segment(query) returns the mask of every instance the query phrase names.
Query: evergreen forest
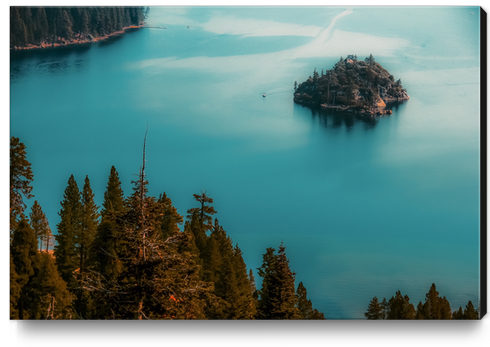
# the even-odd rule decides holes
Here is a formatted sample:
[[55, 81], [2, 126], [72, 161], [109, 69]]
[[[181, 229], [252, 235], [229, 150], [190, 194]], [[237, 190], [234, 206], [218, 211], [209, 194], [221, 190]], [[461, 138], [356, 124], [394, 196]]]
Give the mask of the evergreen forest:
[[283, 319], [312, 320], [325, 319], [323, 314], [314, 308], [303, 283], [295, 284], [295, 273], [291, 270], [284, 245], [266, 249], [261, 267], [256, 272], [262, 279], [261, 289], [256, 287], [253, 271], [246, 266], [240, 249], [232, 240], [214, 216], [217, 212], [212, 205], [214, 200], [204, 192], [194, 195], [195, 207], [188, 210], [185, 220], [172, 204], [171, 199], [164, 193], [157, 197], [148, 195], [148, 182], [145, 173], [145, 145], [143, 149], [143, 163], [128, 195], [124, 194], [116, 167], [111, 167], [102, 206], [96, 206], [89, 178], [85, 177], [81, 190], [73, 175], [69, 176], [59, 212], [60, 220], [54, 235], [40, 204], [35, 200], [29, 212], [23, 199], [32, 199], [33, 175], [25, 145], [13, 136], [10, 141], [10, 319], [114, 319], [121, 320], [138, 319]]
[[407, 295], [403, 296], [399, 290], [387, 301], [385, 297], [380, 303], [376, 296], [370, 302], [367, 310], [363, 315], [369, 320], [461, 320], [475, 320], [479, 319], [480, 313], [480, 308], [475, 308], [470, 300], [463, 310], [460, 305], [459, 309], [453, 312], [449, 302], [444, 295], [442, 298], [436, 289], [436, 285], [433, 283], [425, 297], [424, 304], [421, 300], [416, 308], [410, 303], [410, 299]]
[[10, 47], [26, 47], [30, 45], [40, 46], [45, 44], [64, 43], [74, 40], [88, 40], [120, 31], [126, 27], [139, 25], [147, 18], [149, 7], [44, 7], [10, 6]]

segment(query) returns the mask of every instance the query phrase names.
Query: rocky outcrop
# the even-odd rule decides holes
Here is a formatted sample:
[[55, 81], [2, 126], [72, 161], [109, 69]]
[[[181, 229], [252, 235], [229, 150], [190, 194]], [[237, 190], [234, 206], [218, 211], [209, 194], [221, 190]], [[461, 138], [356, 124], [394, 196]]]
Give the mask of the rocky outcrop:
[[392, 114], [391, 108], [394, 104], [410, 100], [407, 91], [402, 87], [401, 80], [397, 80], [371, 56], [363, 61], [358, 61], [357, 56], [349, 55], [346, 59], [342, 59], [329, 71], [319, 73], [315, 70], [307, 80], [299, 85], [295, 84], [294, 102], [308, 107], [370, 115], [381, 115]]

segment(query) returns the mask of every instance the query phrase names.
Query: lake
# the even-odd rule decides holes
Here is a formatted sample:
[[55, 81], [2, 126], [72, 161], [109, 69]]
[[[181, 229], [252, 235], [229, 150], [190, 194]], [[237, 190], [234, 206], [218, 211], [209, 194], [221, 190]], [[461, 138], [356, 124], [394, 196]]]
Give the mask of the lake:
[[[205, 190], [213, 200], [219, 222], [242, 251], [247, 267], [256, 273], [267, 247], [277, 248], [283, 241], [297, 284], [302, 280], [315, 307], [329, 319], [362, 319], [372, 297], [389, 299], [399, 289], [416, 307], [434, 282], [441, 296], [446, 296], [455, 311], [470, 300], [477, 305], [479, 299], [480, 165], [480, 22], [479, 7], [295, 7], [153, 7], [146, 23], [150, 26], [98, 44], [52, 49], [10, 52], [10, 132], [27, 146], [27, 157], [34, 171], [33, 191], [55, 233], [60, 205], [69, 176], [73, 173], [81, 189], [87, 174], [100, 207], [112, 164], [118, 171], [127, 196], [142, 162], [143, 139], [148, 125], [146, 153], [150, 195], [156, 196], [166, 191], [181, 215], [196, 205], [192, 194]], [[360, 60], [371, 54], [407, 88], [410, 100], [395, 109], [393, 115], [368, 121], [332, 114], [320, 114], [293, 103], [293, 85], [318, 71], [331, 69], [341, 56], [356, 54]]]

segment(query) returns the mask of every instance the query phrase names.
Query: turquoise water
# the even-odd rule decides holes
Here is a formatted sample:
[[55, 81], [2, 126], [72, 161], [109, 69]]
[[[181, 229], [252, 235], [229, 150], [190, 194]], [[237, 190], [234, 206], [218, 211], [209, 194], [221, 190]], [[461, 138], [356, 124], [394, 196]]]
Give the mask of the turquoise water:
[[[311, 7], [307, 8], [273, 8], [169, 7], [152, 9], [147, 24], [169, 29], [144, 28], [106, 42], [72, 48], [11, 53], [10, 80], [10, 110], [11, 134], [25, 143], [35, 176], [33, 193], [46, 213], [53, 230], [60, 219], [57, 214], [69, 176], [74, 174], [81, 189], [85, 175], [89, 175], [97, 204], [101, 205], [111, 165], [117, 168], [127, 195], [141, 164], [143, 138], [148, 123], [147, 166], [150, 194], [167, 193], [181, 214], [195, 205], [192, 194], [205, 190], [214, 200], [220, 223], [242, 250], [248, 267], [256, 272], [266, 248], [285, 244], [291, 268], [297, 273], [296, 283], [303, 282], [315, 307], [331, 319], [361, 318], [373, 296], [390, 298], [398, 289], [409, 296], [414, 305], [423, 300], [433, 281], [455, 309], [479, 298], [479, 68], [479, 9], [474, 7], [442, 8]], [[303, 82], [315, 68], [329, 70], [340, 57], [355, 53], [360, 58], [370, 54], [402, 82], [412, 99], [398, 107], [392, 116], [369, 122], [333, 115], [319, 115], [292, 102], [293, 81]]]

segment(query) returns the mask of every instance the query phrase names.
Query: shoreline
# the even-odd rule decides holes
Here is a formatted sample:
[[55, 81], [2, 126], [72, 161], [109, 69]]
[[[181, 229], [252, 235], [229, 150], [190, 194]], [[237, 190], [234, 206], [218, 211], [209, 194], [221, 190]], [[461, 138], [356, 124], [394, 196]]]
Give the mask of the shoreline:
[[63, 38], [59, 38], [58, 42], [54, 43], [46, 43], [44, 42], [37, 45], [30, 44], [26, 46], [15, 46], [10, 48], [10, 51], [28, 50], [37, 49], [42, 49], [60, 47], [64, 47], [76, 45], [86, 44], [93, 43], [109, 39], [110, 37], [122, 35], [128, 30], [133, 29], [139, 29], [145, 27], [145, 23], [142, 24], [125, 27], [121, 30], [102, 36], [97, 37], [93, 37], [90, 35], [86, 38], [67, 40]]
[[395, 97], [380, 98], [383, 103], [382, 105], [378, 104], [378, 107], [363, 108], [359, 109], [349, 105], [338, 105], [316, 104], [311, 101], [310, 102], [296, 99], [296, 98], [293, 99], [295, 103], [308, 108], [312, 109], [314, 108], [319, 110], [330, 111], [334, 111], [359, 115], [368, 116], [382, 116], [389, 115], [393, 114], [392, 107], [395, 104], [401, 104], [410, 99], [407, 93], [406, 97], [393, 98]]

